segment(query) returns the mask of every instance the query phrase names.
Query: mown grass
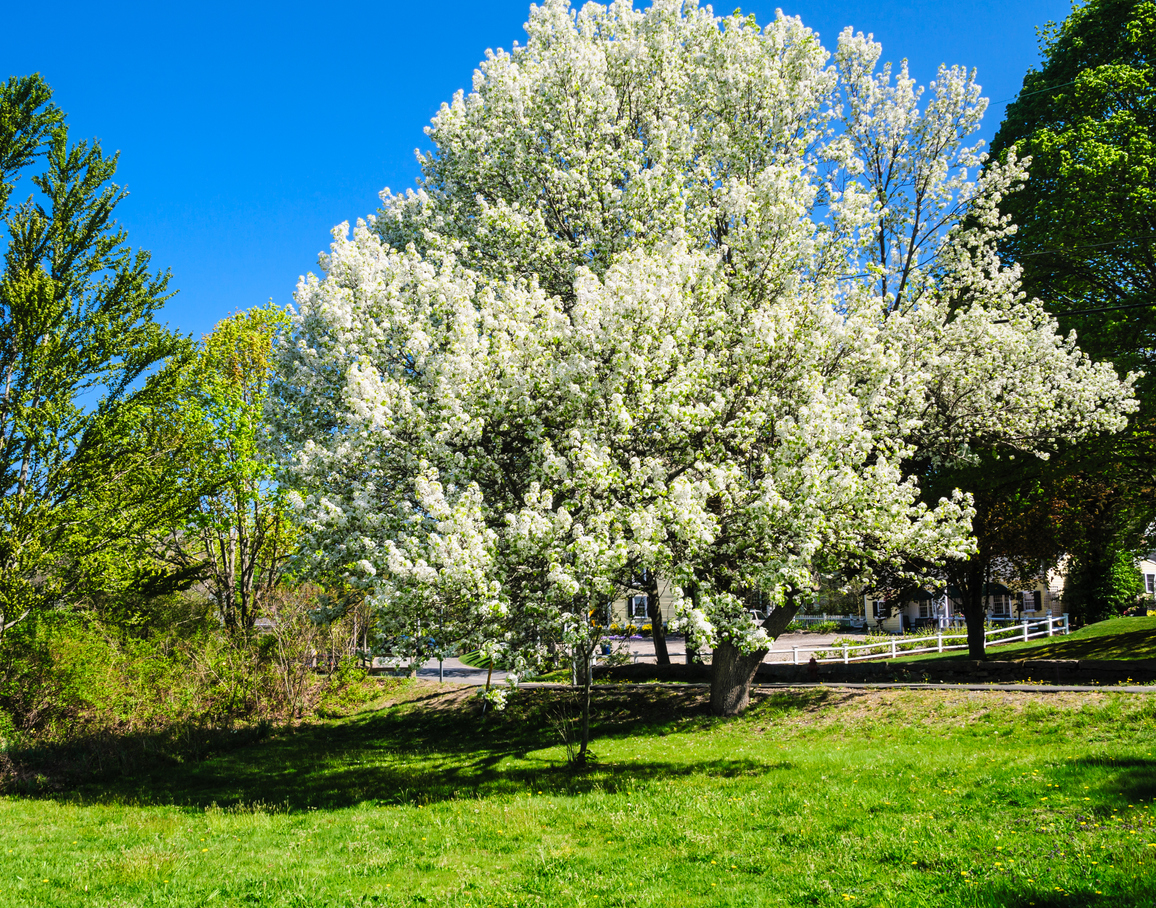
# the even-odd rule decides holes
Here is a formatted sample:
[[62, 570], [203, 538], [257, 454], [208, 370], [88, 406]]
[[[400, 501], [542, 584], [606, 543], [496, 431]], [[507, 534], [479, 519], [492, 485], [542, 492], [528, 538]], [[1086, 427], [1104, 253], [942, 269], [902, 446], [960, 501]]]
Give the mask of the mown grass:
[[368, 712], [287, 732], [196, 764], [170, 767], [70, 792], [34, 792], [0, 798], [0, 904], [27, 906], [323, 906], [436, 904], [450, 906], [982, 906], [1149, 906], [1156, 903], [1156, 697], [1097, 691], [1079, 695], [1005, 692], [785, 690], [759, 696], [747, 715], [728, 722], [708, 717], [702, 690], [598, 691], [594, 768], [571, 772], [553, 726], [570, 693], [521, 691], [505, 714], [483, 716], [467, 691], [414, 682]]
[[994, 649], [997, 654], [1015, 654], [1013, 658], [1054, 659], [1126, 660], [1156, 659], [1156, 617], [1131, 617], [1111, 619], [1087, 626], [1068, 635], [1003, 645]]
[[[1068, 634], [1034, 639], [1027, 642], [988, 645], [987, 654], [990, 659], [1007, 660], [1133, 660], [1156, 659], [1156, 616], [1108, 619], [1085, 627]], [[900, 658], [904, 661], [931, 659], [968, 659], [967, 651], [953, 651], [945, 654], [920, 654]]]
[[493, 660], [490, 656], [484, 655], [478, 650], [472, 650], [458, 656], [460, 662], [464, 665], [474, 668], [484, 669], [488, 669], [492, 666], [499, 670], [504, 670], [505, 666], [500, 661], [496, 664], [493, 664]]

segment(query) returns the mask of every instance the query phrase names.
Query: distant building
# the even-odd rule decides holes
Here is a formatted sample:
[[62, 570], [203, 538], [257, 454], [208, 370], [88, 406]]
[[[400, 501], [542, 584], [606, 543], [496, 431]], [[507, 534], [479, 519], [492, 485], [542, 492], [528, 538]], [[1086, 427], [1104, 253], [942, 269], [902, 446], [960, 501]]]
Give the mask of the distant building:
[[[917, 628], [940, 626], [944, 628], [961, 626], [965, 623], [961, 593], [954, 586], [948, 586], [938, 590], [918, 589], [899, 599], [877, 598], [869, 593], [863, 598], [867, 629], [896, 634]], [[999, 582], [986, 584], [983, 594], [986, 618], [995, 623], [1018, 623], [1026, 619], [1044, 618], [1050, 615], [1058, 617], [1062, 614], [1063, 573], [1054, 569], [1032, 586], [1009, 586]], [[1156, 580], [1156, 564], [1152, 564], [1153, 573]]]

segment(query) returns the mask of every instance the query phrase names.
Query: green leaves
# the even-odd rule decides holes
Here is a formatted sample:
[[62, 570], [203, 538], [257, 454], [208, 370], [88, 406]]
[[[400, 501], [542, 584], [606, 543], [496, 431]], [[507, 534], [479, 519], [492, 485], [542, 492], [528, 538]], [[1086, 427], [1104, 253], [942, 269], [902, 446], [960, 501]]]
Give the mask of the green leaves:
[[[117, 158], [104, 156], [99, 143], [70, 142], [63, 114], [50, 103], [51, 91], [39, 76], [12, 79], [0, 86], [0, 212], [5, 220], [6, 248], [0, 283], [0, 544], [0, 571], [6, 579], [0, 594], [0, 623], [30, 603], [44, 607], [73, 586], [68, 576], [72, 567], [95, 553], [117, 550], [172, 500], [150, 465], [160, 452], [147, 446], [153, 435], [142, 429], [154, 405], [156, 388], [145, 379], [158, 364], [187, 348], [187, 342], [157, 323], [154, 317], [167, 297], [168, 274], [150, 273], [148, 252], [131, 250], [113, 215], [125, 192], [111, 182]], [[15, 207], [7, 204], [25, 174], [37, 193]]]
[[[1119, 608], [1128, 595], [1114, 574], [1119, 554], [1140, 548], [1156, 511], [1151, 504], [1154, 481], [1150, 440], [1156, 343], [1156, 179], [1156, 5], [1148, 0], [1092, 0], [1044, 32], [1042, 67], [1028, 74], [993, 143], [993, 154], [1031, 156], [1029, 181], [1001, 204], [1020, 227], [1001, 242], [1001, 256], [1022, 267], [1024, 288], [1058, 318], [1062, 333], [1075, 332], [1082, 351], [1121, 370], [1144, 370], [1135, 385], [1140, 406], [1127, 431], [1114, 439], [1094, 438], [1061, 454], [1043, 474], [1044, 499], [1052, 499], [1051, 513], [1024, 526], [1022, 516], [1008, 523], [1008, 480], [981, 479], [974, 486], [980, 499], [991, 499], [985, 548], [995, 556], [1034, 551], [1041, 539], [1050, 538], [1054, 559], [1061, 550], [1072, 557], [1064, 607], [1088, 618]], [[1022, 490], [1034, 487], [1032, 468], [1015, 470]], [[1113, 311], [1081, 312], [1115, 306], [1128, 307]]]
[[270, 375], [272, 346], [275, 335], [287, 322], [287, 313], [271, 305], [247, 310], [222, 321], [203, 340], [195, 355], [173, 366], [171, 371], [178, 405], [170, 414], [172, 434], [181, 440], [181, 456], [169, 468], [172, 481], [180, 486], [192, 506], [182, 522], [164, 539], [163, 554], [180, 566], [202, 565], [207, 590], [230, 631], [247, 632], [279, 582], [295, 537], [284, 515], [283, 496], [273, 481], [273, 466], [261, 448], [264, 409]]
[[1131, 0], [1096, 0], [1074, 11], [1066, 21], [1046, 34], [1044, 66], [1026, 75], [1020, 97], [1011, 106], [992, 147], [998, 156], [1015, 144], [1019, 156], [1031, 155], [1031, 177], [1023, 191], [1010, 196], [1003, 205], [1021, 227], [1003, 246], [1005, 256], [1022, 264], [1026, 291], [1041, 298], [1059, 316], [1063, 330], [1076, 329], [1082, 348], [1098, 358], [1110, 359], [1120, 368], [1145, 368], [1152, 382], [1152, 350], [1156, 348], [1156, 307], [1066, 317], [1069, 311], [1156, 300], [1156, 275], [1151, 266], [1156, 237], [1156, 4]]

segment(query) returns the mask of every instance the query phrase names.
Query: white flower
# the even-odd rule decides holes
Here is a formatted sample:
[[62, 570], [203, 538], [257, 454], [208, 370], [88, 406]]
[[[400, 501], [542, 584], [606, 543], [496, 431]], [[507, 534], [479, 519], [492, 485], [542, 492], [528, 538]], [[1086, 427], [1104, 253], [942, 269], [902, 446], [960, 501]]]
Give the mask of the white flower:
[[552, 639], [581, 650], [597, 638], [593, 623], [639, 569], [657, 570], [697, 595], [678, 606], [678, 623], [706, 647], [725, 640], [750, 653], [768, 645], [735, 591], [758, 589], [774, 605], [808, 593], [821, 573], [840, 570], [852, 580], [971, 552], [971, 501], [960, 494], [926, 507], [911, 468], [914, 457], [945, 464], [981, 444], [1044, 456], [1056, 440], [1116, 429], [1136, 402], [1110, 367], [1090, 363], [1034, 302], [1021, 298], [1018, 270], [1001, 265], [996, 249], [1011, 227], [997, 203], [1026, 173], [1014, 156], [975, 179], [981, 146], [967, 143], [986, 105], [969, 73], [944, 67], [926, 93], [900, 68], [879, 67], [880, 47], [848, 30], [839, 37], [833, 61], [800, 21], [780, 14], [760, 31], [739, 16], [719, 20], [706, 7], [662, 1], [647, 10], [547, 0], [532, 10], [526, 46], [488, 56], [468, 93], [460, 93], [434, 117], [421, 188], [403, 196], [384, 193], [377, 218], [336, 228], [322, 275], [299, 282], [292, 328], [283, 339], [270, 415], [287, 489], [318, 569], [345, 573], [372, 596], [384, 644], [409, 658], [425, 658], [428, 638], [501, 648], [503, 659], [528, 671]]

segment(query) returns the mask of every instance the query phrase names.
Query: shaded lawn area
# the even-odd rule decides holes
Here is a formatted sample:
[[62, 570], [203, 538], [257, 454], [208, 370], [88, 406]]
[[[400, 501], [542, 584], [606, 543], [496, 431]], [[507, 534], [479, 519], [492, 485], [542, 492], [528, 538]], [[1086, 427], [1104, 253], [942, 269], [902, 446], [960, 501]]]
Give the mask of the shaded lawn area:
[[550, 906], [878, 905], [883, 906], [1149, 906], [1156, 903], [1156, 696], [1111, 693], [1049, 694], [988, 691], [851, 691], [814, 688], [759, 694], [750, 712], [735, 721], [709, 718], [702, 690], [601, 691], [596, 695], [598, 763], [589, 772], [571, 772], [552, 724], [570, 693], [522, 690], [505, 714], [482, 716], [466, 690], [414, 682], [371, 711], [306, 727], [210, 759], [57, 794], [0, 798], [0, 903], [31, 906], [112, 905], [344, 906], [357, 905]]
[[[988, 658], [999, 660], [1082, 660], [1133, 660], [1156, 659], [1156, 617], [1128, 617], [1110, 619], [1090, 625], [1066, 635], [1035, 639], [1029, 641], [988, 646]], [[964, 650], [940, 654], [919, 654], [894, 660], [907, 662], [933, 659], [968, 659], [968, 653]]]

